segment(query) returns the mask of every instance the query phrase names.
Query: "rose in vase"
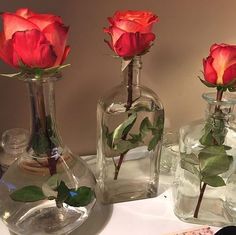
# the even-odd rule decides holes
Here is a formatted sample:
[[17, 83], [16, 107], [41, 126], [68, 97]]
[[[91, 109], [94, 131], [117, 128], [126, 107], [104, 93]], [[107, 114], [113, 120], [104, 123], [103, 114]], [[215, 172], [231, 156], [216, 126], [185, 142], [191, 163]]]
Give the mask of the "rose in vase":
[[210, 55], [205, 59], [203, 59], [204, 79], [200, 79], [202, 83], [209, 87], [216, 88], [217, 91], [215, 100], [211, 100], [215, 104], [213, 114], [209, 116], [203, 130], [203, 133], [199, 141], [201, 149], [196, 155], [195, 153], [189, 154], [183, 154], [181, 161], [181, 167], [186, 170], [198, 176], [200, 183], [200, 190], [198, 199], [194, 214], [194, 218], [198, 218], [199, 211], [207, 185], [214, 187], [220, 187], [225, 185], [225, 182], [222, 176], [222, 174], [228, 171], [234, 158], [226, 152], [232, 148], [229, 146], [225, 145], [225, 140], [227, 133], [226, 123], [224, 111], [221, 106], [224, 92], [228, 90], [233, 91], [235, 90], [236, 80], [236, 45], [220, 44], [214, 44], [210, 49]]
[[[15, 191], [10, 194], [12, 200], [23, 202], [32, 202], [46, 199], [51, 200], [55, 200], [58, 207], [61, 207], [63, 203], [73, 206], [83, 206], [89, 204], [93, 199], [93, 192], [90, 188], [83, 186], [79, 188], [69, 188], [59, 177], [57, 173], [57, 165], [62, 162], [63, 153], [60, 147], [60, 141], [55, 130], [55, 124], [53, 121], [53, 115], [47, 115], [46, 106], [44, 85], [43, 84], [50, 80], [50, 77], [56, 77], [60, 75], [60, 70], [67, 65], [62, 65], [71, 48], [67, 45], [67, 40], [69, 27], [64, 26], [61, 18], [52, 14], [41, 14], [32, 12], [28, 9], [22, 8], [13, 13], [2, 13], [3, 26], [3, 30], [0, 34], [0, 57], [3, 61], [19, 70], [17, 74], [1, 74], [10, 77], [18, 77], [30, 83], [29, 85], [31, 94], [32, 118], [32, 126], [30, 142], [28, 148], [29, 152], [33, 152], [33, 159], [39, 166], [47, 168], [46, 175], [49, 171], [51, 177], [41, 187], [34, 185], [28, 185]], [[27, 170], [27, 166], [37, 172], [37, 168], [26, 162], [20, 166]]]
[[147, 136], [151, 136], [148, 147], [148, 151], [153, 151], [162, 138], [163, 126], [163, 117], [159, 118], [152, 123], [147, 116], [140, 122], [139, 133], [131, 133], [132, 129], [137, 121], [139, 111], [132, 108], [132, 107], [138, 99], [133, 99], [133, 76], [134, 72], [133, 69], [139, 57], [147, 52], [151, 46], [155, 38], [154, 34], [152, 31], [152, 27], [154, 23], [158, 22], [158, 17], [151, 12], [145, 11], [116, 11], [113, 17], [109, 17], [110, 27], [103, 30], [111, 37], [111, 41], [105, 41], [115, 53], [115, 54], [123, 59], [123, 66], [122, 71], [127, 70], [128, 77], [127, 92], [127, 100], [123, 110], [127, 113], [127, 119], [111, 131], [107, 126], [103, 127], [107, 140], [107, 144], [108, 152], [112, 152], [120, 155], [118, 161], [113, 160], [115, 167], [114, 180], [117, 180], [122, 163], [128, 151], [144, 144], [144, 140]]
[[108, 18], [110, 24], [109, 28], [104, 29], [104, 32], [108, 33], [111, 37], [111, 41], [106, 41], [113, 51], [119, 56], [125, 58], [131, 58], [137, 55], [141, 55], [145, 53], [150, 47], [152, 43], [155, 39], [155, 35], [152, 31], [152, 27], [154, 23], [158, 22], [158, 17], [151, 12], [145, 11], [117, 11], [113, 17]]

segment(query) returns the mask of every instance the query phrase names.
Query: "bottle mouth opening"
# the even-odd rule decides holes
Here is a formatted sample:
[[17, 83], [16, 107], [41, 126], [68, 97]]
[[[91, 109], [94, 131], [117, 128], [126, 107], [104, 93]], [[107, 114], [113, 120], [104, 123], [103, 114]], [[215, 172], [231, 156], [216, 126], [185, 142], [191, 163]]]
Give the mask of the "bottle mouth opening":
[[235, 105], [236, 103], [236, 94], [234, 94], [229, 92], [225, 92], [224, 91], [223, 96], [221, 101], [218, 101], [216, 100], [217, 94], [216, 92], [210, 92], [206, 93], [203, 93], [202, 98], [203, 96], [203, 99], [207, 101], [210, 104], [217, 104], [221, 105], [219, 104], [230, 105]]
[[49, 74], [42, 74], [39, 78], [37, 77], [33, 74], [24, 74], [23, 76], [19, 77], [19, 80], [21, 80], [25, 82], [40, 83], [53, 82], [57, 81], [62, 79], [62, 74], [59, 72], [55, 73]]

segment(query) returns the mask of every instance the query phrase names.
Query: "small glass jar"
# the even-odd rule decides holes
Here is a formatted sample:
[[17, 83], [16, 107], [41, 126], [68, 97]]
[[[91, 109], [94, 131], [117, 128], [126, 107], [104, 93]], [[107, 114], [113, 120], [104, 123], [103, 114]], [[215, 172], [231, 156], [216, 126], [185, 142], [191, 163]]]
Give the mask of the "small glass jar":
[[183, 126], [180, 130], [180, 163], [177, 168], [175, 179], [173, 186], [174, 210], [177, 217], [186, 222], [201, 224], [206, 224], [214, 226], [222, 226], [231, 224], [235, 222], [231, 213], [232, 210], [226, 208], [229, 204], [231, 199], [235, 197], [235, 181], [234, 174], [236, 167], [236, 136], [235, 113], [236, 96], [232, 93], [225, 92], [221, 101], [217, 101], [215, 93], [207, 93], [203, 94], [203, 99], [207, 102], [206, 119], [193, 122], [188, 125]]
[[25, 152], [28, 144], [29, 138], [29, 131], [21, 128], [14, 128], [12, 129], [6, 130], [2, 135], [2, 146], [4, 151], [0, 157], [0, 162], [1, 170], [2, 174], [4, 174], [11, 164], [16, 160], [17, 160], [20, 155]]
[[178, 140], [179, 142], [179, 136], [177, 132], [173, 131], [168, 131], [164, 132], [162, 149], [161, 153], [160, 168], [160, 172], [161, 174], [170, 175], [174, 175], [177, 165], [177, 163], [179, 159], [179, 145]]

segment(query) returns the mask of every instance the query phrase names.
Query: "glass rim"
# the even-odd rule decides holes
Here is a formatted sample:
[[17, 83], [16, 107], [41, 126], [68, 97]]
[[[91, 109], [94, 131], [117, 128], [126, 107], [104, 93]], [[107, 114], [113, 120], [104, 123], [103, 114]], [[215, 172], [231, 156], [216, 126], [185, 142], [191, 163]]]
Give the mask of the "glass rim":
[[18, 78], [20, 80], [24, 82], [41, 83], [52, 82], [60, 80], [63, 78], [61, 72], [57, 72], [59, 73], [45, 74], [44, 74], [39, 78], [34, 77], [34, 74], [25, 74], [22, 76]]
[[218, 101], [216, 100], [217, 92], [207, 92], [202, 94], [202, 98], [208, 102], [208, 103], [213, 104], [220, 104], [235, 105], [236, 103], [236, 94], [234, 94], [231, 92], [225, 92], [224, 91], [223, 96], [221, 101]]

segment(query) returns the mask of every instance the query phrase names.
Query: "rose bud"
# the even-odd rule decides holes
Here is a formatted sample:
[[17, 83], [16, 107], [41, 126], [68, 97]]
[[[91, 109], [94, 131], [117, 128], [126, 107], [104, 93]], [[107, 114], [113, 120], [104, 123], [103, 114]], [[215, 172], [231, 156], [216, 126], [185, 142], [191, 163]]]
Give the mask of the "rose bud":
[[150, 47], [156, 36], [152, 32], [152, 27], [154, 23], [158, 22], [158, 17], [152, 13], [147, 11], [117, 11], [113, 17], [108, 18], [110, 24], [109, 28], [104, 29], [104, 32], [108, 33], [111, 37], [111, 42], [106, 41], [114, 52], [121, 57], [127, 58], [132, 57], [138, 55], [144, 54]]

